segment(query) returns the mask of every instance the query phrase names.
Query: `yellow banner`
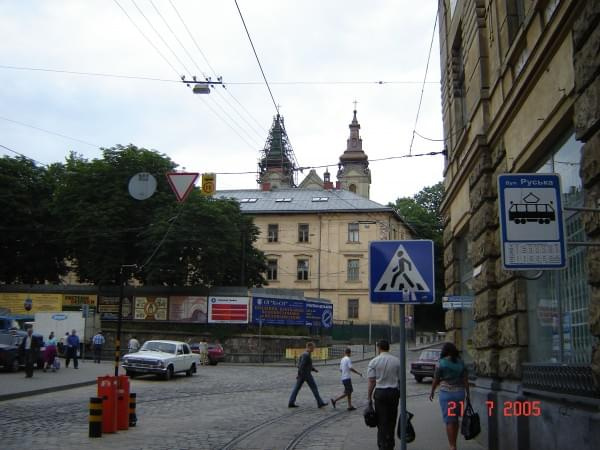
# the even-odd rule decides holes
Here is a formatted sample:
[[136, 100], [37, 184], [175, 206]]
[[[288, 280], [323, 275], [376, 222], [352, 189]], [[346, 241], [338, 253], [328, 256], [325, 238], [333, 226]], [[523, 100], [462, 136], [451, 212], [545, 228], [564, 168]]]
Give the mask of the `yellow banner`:
[[75, 306], [88, 305], [92, 307], [96, 307], [97, 301], [97, 295], [85, 294], [64, 294], [63, 299], [63, 306]]
[[[329, 359], [329, 348], [324, 347], [322, 348], [315, 348], [311, 356], [313, 360], [325, 360]], [[297, 359], [305, 352], [305, 348], [286, 348], [286, 359]]]
[[[6, 308], [10, 310], [11, 314], [34, 314], [37, 312], [45, 312], [62, 311], [62, 306], [63, 294], [47, 293], [0, 293], [0, 308]], [[25, 310], [25, 304], [26, 300], [31, 300], [31, 310]]]

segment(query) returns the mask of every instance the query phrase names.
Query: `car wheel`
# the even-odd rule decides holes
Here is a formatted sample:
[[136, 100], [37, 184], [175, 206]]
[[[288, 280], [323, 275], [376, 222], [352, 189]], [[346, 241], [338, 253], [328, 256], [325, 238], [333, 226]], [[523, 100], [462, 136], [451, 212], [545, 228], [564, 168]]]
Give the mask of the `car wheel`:
[[215, 366], [219, 363], [218, 362], [217, 360], [209, 359], [209, 365], [214, 366]]
[[185, 373], [187, 377], [191, 377], [192, 375], [196, 373], [196, 365], [194, 364], [193, 363], [189, 370], [188, 369]]
[[415, 380], [419, 383], [421, 383], [422, 382], [424, 377], [422, 376], [415, 376]]
[[170, 380], [173, 376], [174, 372], [173, 366], [168, 366], [168, 367], [163, 377], [165, 381], [166, 381]]
[[126, 370], [126, 375], [131, 378], [133, 379], [137, 374], [135, 374], [137, 373], [130, 370]]

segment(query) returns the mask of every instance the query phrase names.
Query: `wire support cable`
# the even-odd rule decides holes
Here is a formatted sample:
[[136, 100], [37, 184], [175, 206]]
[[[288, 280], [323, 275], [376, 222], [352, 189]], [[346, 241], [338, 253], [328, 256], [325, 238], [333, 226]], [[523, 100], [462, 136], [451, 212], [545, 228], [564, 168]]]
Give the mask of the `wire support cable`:
[[258, 56], [254, 45], [244, 19], [241, 11], [238, 4], [237, 0], [234, 0], [239, 14], [246, 32], [248, 38], [252, 48], [263, 78], [268, 90], [274, 106], [278, 116], [279, 114], [279, 109], [273, 95], [272, 91], [270, 87]]
[[436, 12], [433, 30], [430, 45], [426, 64], [425, 73], [421, 89], [419, 101], [411, 140], [409, 148], [409, 154], [411, 154], [415, 136], [416, 132], [416, 129], [421, 109], [424, 92], [430, 61], [437, 24], [439, 8]]
[[15, 154], [42, 166], [48, 167], [48, 165], [32, 158], [26, 155], [4, 145], [0, 144], [0, 147]]

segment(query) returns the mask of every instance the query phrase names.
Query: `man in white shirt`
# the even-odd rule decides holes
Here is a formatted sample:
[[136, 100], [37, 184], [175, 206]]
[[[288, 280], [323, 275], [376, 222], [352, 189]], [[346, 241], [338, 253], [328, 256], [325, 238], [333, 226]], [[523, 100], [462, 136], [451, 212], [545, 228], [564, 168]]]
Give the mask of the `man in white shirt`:
[[390, 450], [394, 448], [395, 444], [395, 429], [398, 412], [398, 406], [400, 395], [399, 389], [400, 371], [400, 363], [399, 359], [389, 353], [389, 341], [382, 340], [377, 343], [379, 355], [370, 361], [368, 367], [368, 400], [371, 405], [374, 398], [374, 408], [377, 414], [378, 420], [377, 429], [378, 427], [377, 439], [378, 449]]
[[347, 396], [348, 406], [347, 410], [352, 411], [356, 409], [352, 404], [351, 395], [352, 397], [353, 388], [351, 380], [351, 371], [362, 377], [362, 374], [357, 371], [352, 367], [351, 355], [351, 349], [347, 348], [345, 351], [345, 356], [341, 359], [340, 364], [341, 380], [344, 386], [344, 393], [335, 399], [331, 397], [331, 401], [333, 408], [336, 408], [336, 402], [337, 402]]

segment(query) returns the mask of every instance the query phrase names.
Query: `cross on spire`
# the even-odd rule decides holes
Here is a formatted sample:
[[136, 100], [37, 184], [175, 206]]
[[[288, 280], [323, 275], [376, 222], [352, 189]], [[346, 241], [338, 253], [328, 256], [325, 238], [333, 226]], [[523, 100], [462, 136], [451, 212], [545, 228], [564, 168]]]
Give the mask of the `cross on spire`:
[[357, 102], [356, 98], [353, 102], [354, 104], [354, 109], [356, 112], [357, 106], [358, 100]]

